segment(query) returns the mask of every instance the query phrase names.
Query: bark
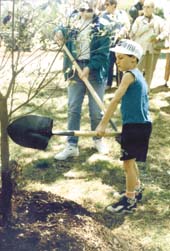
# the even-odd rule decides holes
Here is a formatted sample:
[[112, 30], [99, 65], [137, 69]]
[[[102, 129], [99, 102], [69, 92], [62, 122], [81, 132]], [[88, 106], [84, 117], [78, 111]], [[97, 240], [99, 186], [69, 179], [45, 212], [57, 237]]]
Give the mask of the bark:
[[1, 131], [1, 167], [2, 165], [1, 176], [2, 185], [1, 194], [1, 198], [0, 209], [4, 223], [8, 221], [10, 218], [12, 214], [12, 201], [11, 203], [12, 195], [12, 186], [11, 173], [11, 169], [9, 163], [9, 147], [7, 130], [6, 129], [8, 125], [8, 117], [7, 102], [6, 98], [1, 97], [0, 100], [0, 111]]

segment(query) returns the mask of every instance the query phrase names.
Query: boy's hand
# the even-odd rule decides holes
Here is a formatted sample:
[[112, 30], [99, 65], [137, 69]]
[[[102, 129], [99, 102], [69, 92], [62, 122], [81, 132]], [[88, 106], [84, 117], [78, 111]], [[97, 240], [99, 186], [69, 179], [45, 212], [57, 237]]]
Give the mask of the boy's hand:
[[103, 136], [105, 132], [106, 128], [106, 127], [101, 125], [101, 124], [100, 122], [96, 129], [96, 131], [98, 135], [99, 136]]

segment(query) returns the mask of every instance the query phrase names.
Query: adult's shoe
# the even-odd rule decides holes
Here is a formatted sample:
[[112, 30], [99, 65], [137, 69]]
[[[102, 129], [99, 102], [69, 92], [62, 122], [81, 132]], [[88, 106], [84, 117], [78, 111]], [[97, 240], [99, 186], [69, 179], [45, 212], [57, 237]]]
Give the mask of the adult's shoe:
[[56, 154], [54, 158], [57, 160], [65, 160], [70, 157], [75, 157], [79, 156], [79, 150], [77, 146], [70, 145], [68, 144], [65, 149], [57, 154]]
[[108, 154], [109, 151], [107, 146], [103, 141], [102, 139], [95, 139], [94, 142], [94, 146], [99, 153], [102, 154]]

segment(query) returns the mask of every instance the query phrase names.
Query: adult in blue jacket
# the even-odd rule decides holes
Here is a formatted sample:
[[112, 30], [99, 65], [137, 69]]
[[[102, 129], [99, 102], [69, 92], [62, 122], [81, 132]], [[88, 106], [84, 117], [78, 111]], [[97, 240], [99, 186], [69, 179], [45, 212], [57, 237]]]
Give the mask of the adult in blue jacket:
[[[55, 39], [61, 46], [64, 42], [82, 69], [82, 73], [80, 76], [75, 69], [72, 63], [66, 54], [64, 56], [64, 71], [65, 79], [69, 81], [68, 90], [68, 130], [80, 130], [81, 111], [84, 98], [86, 93], [87, 93], [89, 101], [89, 109], [91, 126], [91, 130], [95, 130], [101, 120], [102, 116], [100, 109], [91, 95], [83, 81], [84, 77], [88, 79], [102, 101], [104, 95], [108, 72], [109, 42], [109, 38], [103, 26], [100, 22], [99, 17], [95, 15], [93, 7], [90, 3], [83, 2], [80, 7], [79, 12], [76, 18], [74, 16], [74, 22], [67, 27], [60, 27], [55, 30]], [[67, 137], [67, 144], [64, 150], [55, 155], [55, 160], [65, 160], [70, 157], [74, 157], [79, 155], [78, 141], [78, 137], [72, 136]], [[106, 146], [101, 138], [93, 138], [94, 142], [94, 147], [97, 149], [99, 153], [106, 153], [107, 149]]]

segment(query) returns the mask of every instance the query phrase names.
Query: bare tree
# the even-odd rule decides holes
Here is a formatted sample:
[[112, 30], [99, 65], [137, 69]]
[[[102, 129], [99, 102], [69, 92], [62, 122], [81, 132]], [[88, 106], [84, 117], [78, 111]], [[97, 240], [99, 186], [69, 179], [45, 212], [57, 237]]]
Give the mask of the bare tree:
[[[0, 48], [0, 74], [1, 78], [0, 101], [0, 106], [1, 144], [1, 182], [0, 209], [0, 213], [2, 216], [2, 220], [3, 224], [7, 223], [11, 219], [12, 213], [12, 205], [13, 183], [11, 178], [13, 165], [10, 161], [10, 154], [7, 130], [8, 125], [12, 118], [19, 116], [23, 112], [30, 113], [34, 111], [32, 110], [25, 109], [27, 105], [35, 99], [44, 89], [49, 87], [50, 83], [56, 78], [59, 72], [58, 70], [54, 69], [55, 64], [59, 51], [51, 54], [50, 59], [46, 65], [46, 67], [42, 67], [42, 62], [47, 61], [47, 58], [50, 52], [42, 50], [37, 46], [30, 52], [23, 52], [18, 45], [16, 52], [17, 34], [15, 28], [15, 7], [16, 5], [14, 0], [13, 2], [12, 19], [10, 36], [12, 43], [10, 49], [5, 46]], [[49, 88], [48, 93], [39, 103], [34, 109], [38, 109], [54, 94], [54, 90]]]
[[[56, 79], [60, 72], [56, 67], [55, 63], [59, 53], [64, 47], [58, 47], [56, 44], [55, 52], [51, 53], [50, 51], [42, 50], [40, 43], [41, 40], [46, 40], [50, 42], [51, 39], [52, 29], [49, 33], [49, 26], [53, 27], [58, 24], [65, 22], [66, 27], [72, 32], [72, 24], [75, 30], [74, 23], [74, 16], [71, 18], [72, 13], [67, 16], [65, 14], [65, 10], [70, 9], [64, 7], [60, 14], [57, 13], [57, 8], [55, 9], [53, 3], [49, 1], [54, 14], [49, 18], [49, 10], [47, 10], [47, 19], [44, 19], [45, 14], [40, 13], [39, 10], [34, 10], [33, 15], [29, 13], [29, 17], [31, 17], [31, 29], [35, 24], [36, 28], [31, 31], [31, 37], [38, 37], [38, 43], [36, 40], [36, 46], [29, 52], [24, 52], [23, 42], [20, 35], [24, 34], [23, 29], [20, 34], [20, 26], [16, 30], [16, 18], [20, 18], [20, 14], [15, 15], [15, 0], [13, 0], [12, 22], [10, 35], [11, 41], [10, 46], [0, 47], [0, 79], [1, 83], [0, 96], [0, 112], [1, 134], [1, 175], [2, 185], [0, 201], [0, 214], [1, 212], [4, 224], [9, 221], [12, 215], [12, 204], [13, 184], [11, 176], [12, 176], [12, 168], [18, 163], [10, 162], [10, 154], [7, 130], [8, 125], [11, 120], [21, 115], [25, 115], [34, 111], [45, 104], [55, 93], [53, 87], [51, 90], [49, 87], [53, 80]], [[38, 99], [38, 103], [32, 110], [30, 107], [31, 102], [34, 102], [35, 98]], [[48, 89], [48, 94], [42, 96], [45, 98], [38, 98], [45, 89]], [[86, 27], [79, 27], [79, 33]], [[45, 60], [46, 62], [45, 67], [42, 65]], [[75, 7], [75, 1], [73, 1], [73, 7]], [[41, 21], [37, 26], [37, 20]], [[79, 14], [78, 16], [75, 18], [79, 18]], [[74, 35], [72, 39], [74, 40]], [[29, 104], [29, 109], [27, 108]]]

